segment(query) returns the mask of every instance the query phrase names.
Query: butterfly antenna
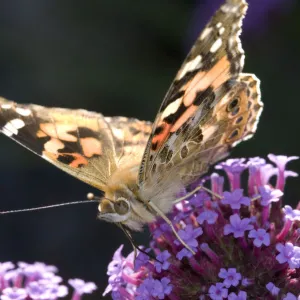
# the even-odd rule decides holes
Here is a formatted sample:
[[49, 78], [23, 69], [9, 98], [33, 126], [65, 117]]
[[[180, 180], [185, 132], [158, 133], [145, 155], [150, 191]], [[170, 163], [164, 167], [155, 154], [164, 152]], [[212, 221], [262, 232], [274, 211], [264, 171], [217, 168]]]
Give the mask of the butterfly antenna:
[[158, 260], [151, 254], [147, 252], [138, 246], [135, 242], [130, 232], [125, 228], [123, 224], [119, 223], [117, 225], [121, 228], [125, 235], [129, 240], [133, 248], [134, 252], [134, 261], [136, 260], [137, 254], [137, 250], [146, 255], [150, 258], [158, 262], [162, 263], [162, 262]]
[[90, 200], [94, 200], [98, 201], [98, 204], [102, 199], [106, 199], [110, 201], [110, 202], [114, 202], [113, 200], [103, 196], [99, 197], [100, 196], [96, 196], [92, 193], [88, 193], [87, 196], [87, 200], [88, 198], [90, 202]]
[[0, 210], [0, 215], [16, 213], [24, 212], [37, 211], [45, 209], [60, 207], [65, 206], [81, 204], [92, 203], [94, 202], [99, 203], [99, 201], [97, 200], [85, 200], [83, 201], [78, 201], [65, 203], [57, 204], [46, 206], [39, 207], [33, 208], [22, 209], [18, 210], [2, 211], [2, 213]]

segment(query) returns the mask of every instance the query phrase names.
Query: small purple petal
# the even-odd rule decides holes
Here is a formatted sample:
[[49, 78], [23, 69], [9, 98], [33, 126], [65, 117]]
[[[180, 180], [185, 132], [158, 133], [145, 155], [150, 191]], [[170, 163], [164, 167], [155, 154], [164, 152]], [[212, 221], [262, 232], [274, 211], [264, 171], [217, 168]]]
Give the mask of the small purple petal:
[[281, 299], [284, 300], [299, 300], [299, 297], [298, 297], [291, 293], [287, 293], [287, 295], [283, 298]]
[[247, 293], [244, 291], [239, 291], [239, 293], [237, 294], [233, 293], [233, 292], [228, 295], [228, 300], [246, 300], [247, 298]]
[[[138, 271], [141, 267], [146, 266], [149, 261], [149, 256], [142, 252], [139, 252], [135, 260], [134, 271]], [[148, 248], [148, 249], [145, 250], [146, 253], [148, 253], [152, 250]]]
[[170, 264], [168, 261], [168, 260], [171, 256], [171, 254], [166, 250], [157, 255], [157, 260], [161, 261], [159, 262], [155, 261], [154, 265], [158, 273], [161, 273], [162, 270], [167, 270], [169, 268]]
[[280, 289], [275, 286], [272, 282], [269, 282], [266, 286], [267, 290], [271, 293], [272, 296], [277, 296], [279, 294], [280, 290]]
[[212, 210], [206, 210], [202, 212], [201, 212], [197, 218], [197, 222], [198, 220], [199, 224], [203, 224], [205, 220], [208, 224], [215, 224], [217, 220], [218, 216], [218, 214]]
[[176, 256], [180, 261], [181, 259], [182, 261], [183, 257], [187, 257], [189, 258], [193, 256], [193, 254], [188, 249], [184, 248], [178, 252]]

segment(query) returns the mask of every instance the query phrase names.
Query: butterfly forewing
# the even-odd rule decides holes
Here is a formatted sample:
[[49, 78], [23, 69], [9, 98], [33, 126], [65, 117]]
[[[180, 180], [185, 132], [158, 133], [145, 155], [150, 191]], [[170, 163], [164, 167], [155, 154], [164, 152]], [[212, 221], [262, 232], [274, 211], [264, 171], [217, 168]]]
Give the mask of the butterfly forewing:
[[22, 145], [65, 171], [91, 185], [100, 188], [104, 188], [110, 173], [116, 168], [113, 139], [109, 126], [102, 115], [84, 110], [76, 110], [56, 108], [47, 108], [35, 105], [20, 105], [10, 101], [1, 98], [0, 103], [0, 128], [3, 133]]
[[[152, 177], [158, 171], [161, 175], [156, 180], [162, 180], [172, 172], [190, 180], [183, 180], [184, 185], [191, 183], [195, 178], [206, 172], [209, 166], [213, 163], [227, 155], [228, 149], [247, 134], [247, 118], [243, 116], [244, 121], [238, 124], [237, 120], [246, 112], [247, 95], [248, 91], [247, 85], [240, 82], [239, 77], [244, 65], [244, 54], [239, 37], [241, 29], [241, 23], [247, 8], [246, 2], [242, 0], [228, 0], [217, 12], [199, 36], [176, 76], [161, 106], [155, 121], [149, 142], [143, 158], [143, 162], [140, 171], [139, 180], [142, 185], [148, 182], [154, 183]], [[241, 98], [236, 107], [239, 111], [232, 115], [225, 109], [235, 97]], [[257, 87], [257, 97], [259, 97], [259, 87]]]

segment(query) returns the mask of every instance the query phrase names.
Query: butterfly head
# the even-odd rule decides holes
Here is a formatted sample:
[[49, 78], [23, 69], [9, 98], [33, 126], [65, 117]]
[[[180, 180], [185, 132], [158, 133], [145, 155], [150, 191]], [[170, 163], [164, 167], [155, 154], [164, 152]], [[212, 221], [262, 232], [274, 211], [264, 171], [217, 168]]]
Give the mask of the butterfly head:
[[99, 214], [98, 218], [112, 223], [120, 223], [124, 225], [128, 228], [135, 231], [140, 231], [145, 223], [148, 223], [154, 220], [153, 212], [150, 211], [145, 204], [145, 202], [140, 199], [137, 189], [136, 189], [131, 186], [127, 185], [117, 185], [106, 191], [105, 196], [101, 200], [98, 208]]
[[107, 198], [103, 198], [100, 203], [98, 209], [100, 213], [99, 218], [110, 222], [117, 223], [123, 223], [127, 221], [130, 217], [131, 213], [131, 206], [129, 200], [123, 197], [119, 197], [118, 199], [112, 200]]

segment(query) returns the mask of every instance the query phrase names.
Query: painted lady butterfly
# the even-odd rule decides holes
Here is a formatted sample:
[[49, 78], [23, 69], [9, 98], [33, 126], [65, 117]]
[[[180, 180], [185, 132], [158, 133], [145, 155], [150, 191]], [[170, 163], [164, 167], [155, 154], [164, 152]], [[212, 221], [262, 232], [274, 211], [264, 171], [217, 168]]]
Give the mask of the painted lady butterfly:
[[58, 108], [50, 108], [34, 105], [22, 105], [0, 98], [0, 124], [1, 132], [58, 167], [81, 180], [103, 191], [105, 195], [99, 205], [99, 218], [112, 222], [133, 230], [141, 230], [143, 224], [151, 222], [158, 216], [166, 217], [180, 190], [193, 182], [207, 171], [210, 165], [227, 156], [230, 148], [239, 142], [250, 138], [256, 130], [263, 104], [260, 100], [259, 80], [252, 74], [243, 74], [244, 56], [239, 37], [241, 26], [248, 4], [243, 0], [227, 0], [216, 13], [201, 33], [177, 74], [160, 108], [154, 123], [123, 117], [105, 117], [100, 114], [83, 110], [74, 110]]

